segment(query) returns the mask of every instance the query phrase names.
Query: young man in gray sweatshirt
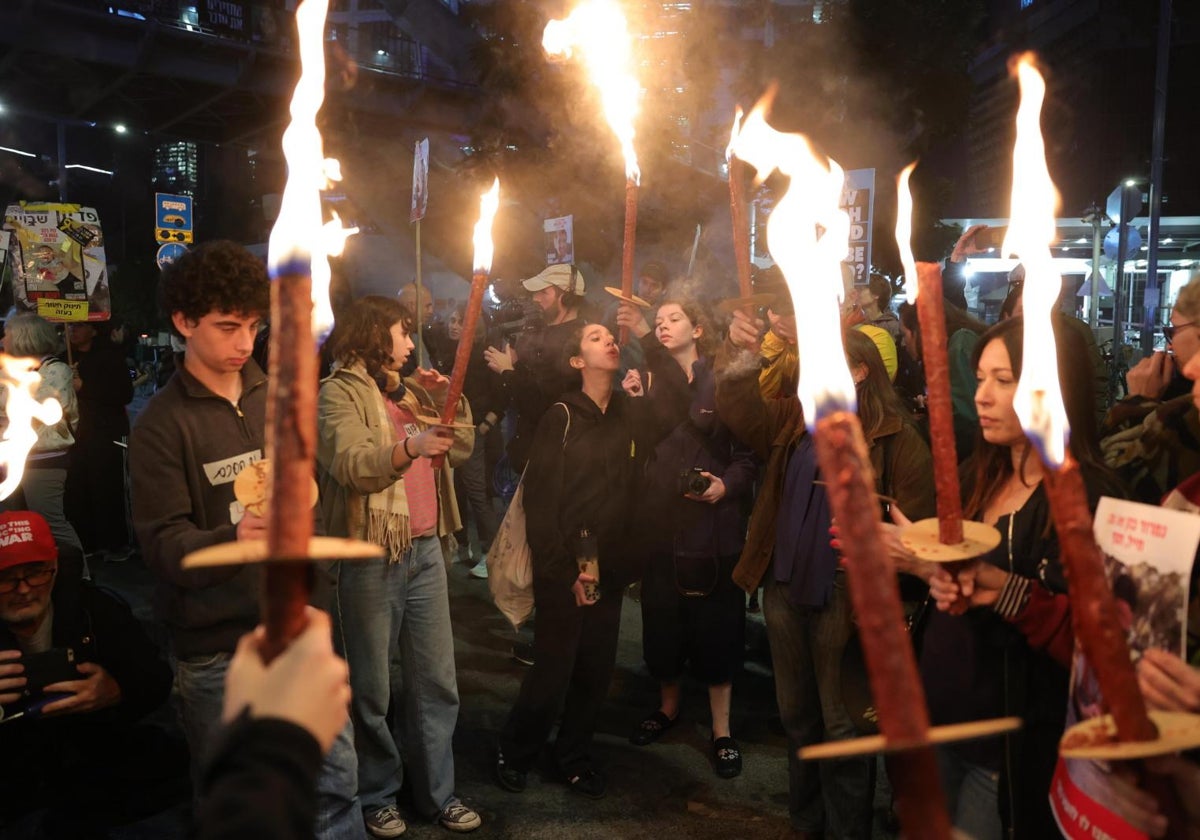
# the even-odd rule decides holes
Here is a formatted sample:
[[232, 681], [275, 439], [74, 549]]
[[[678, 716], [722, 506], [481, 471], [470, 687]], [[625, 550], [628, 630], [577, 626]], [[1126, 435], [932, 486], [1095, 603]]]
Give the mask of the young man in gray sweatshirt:
[[[144, 556], [155, 577], [155, 611], [168, 628], [177, 664], [176, 681], [181, 721], [193, 756], [192, 779], [197, 789], [206, 751], [220, 725], [226, 669], [240, 637], [258, 624], [259, 569], [244, 565], [195, 570], [181, 568], [184, 555], [209, 545], [265, 537], [265, 520], [244, 510], [234, 497], [234, 479], [244, 468], [264, 457], [267, 377], [251, 358], [255, 337], [269, 306], [269, 281], [262, 262], [238, 244], [216, 240], [192, 249], [164, 272], [159, 289], [160, 304], [176, 335], [187, 343], [183, 361], [170, 381], [145, 405], [132, 431], [129, 449], [134, 527]], [[326, 758], [318, 786], [317, 838], [364, 838], [357, 796], [356, 760], [347, 729]]]

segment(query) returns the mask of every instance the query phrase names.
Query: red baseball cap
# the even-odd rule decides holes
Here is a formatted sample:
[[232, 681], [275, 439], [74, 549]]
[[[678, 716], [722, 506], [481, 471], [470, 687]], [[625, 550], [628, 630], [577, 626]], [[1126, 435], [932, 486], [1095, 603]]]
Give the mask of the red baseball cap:
[[0, 570], [26, 564], [54, 560], [58, 559], [58, 551], [56, 543], [44, 518], [40, 515], [31, 511], [0, 512]]

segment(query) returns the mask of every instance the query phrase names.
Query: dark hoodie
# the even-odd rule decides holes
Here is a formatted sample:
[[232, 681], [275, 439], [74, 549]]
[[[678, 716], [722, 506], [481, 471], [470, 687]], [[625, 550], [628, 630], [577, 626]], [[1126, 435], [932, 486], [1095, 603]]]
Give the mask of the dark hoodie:
[[254, 629], [258, 619], [259, 569], [249, 565], [183, 570], [181, 563], [187, 553], [236, 539], [234, 479], [241, 470], [264, 456], [267, 380], [261, 369], [251, 360], [243, 369], [243, 391], [238, 407], [212, 392], [181, 366], [169, 382], [145, 405], [132, 432], [129, 449], [133, 518], [142, 553], [156, 578], [155, 607], [158, 617], [169, 627], [175, 655], [183, 659], [233, 652], [241, 635]]
[[548, 410], [537, 427], [524, 480], [524, 505], [527, 521], [527, 537], [532, 553], [535, 584], [570, 587], [579, 573], [576, 561], [580, 531], [586, 528], [598, 538], [601, 588], [616, 592], [639, 576], [638, 562], [625, 545], [643, 465], [656, 443], [684, 418], [679, 401], [629, 397], [615, 390], [605, 412], [580, 390], [567, 392]]

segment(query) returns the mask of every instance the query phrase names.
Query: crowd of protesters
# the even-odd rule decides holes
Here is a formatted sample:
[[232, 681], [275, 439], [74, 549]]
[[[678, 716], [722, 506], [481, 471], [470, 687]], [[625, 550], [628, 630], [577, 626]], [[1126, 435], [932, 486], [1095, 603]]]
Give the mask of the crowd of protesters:
[[[569, 789], [587, 798], [605, 797], [609, 783], [593, 736], [615, 672], [623, 601], [633, 591], [641, 602], [643, 662], [659, 689], [659, 705], [629, 723], [630, 742], [647, 749], [677, 724], [685, 678], [708, 690], [711, 772], [726, 780], [742, 773], [743, 755], [730, 724], [749, 611], [761, 601], [787, 755], [777, 757], [795, 837], [870, 838], [876, 789], [888, 787], [873, 758], [803, 762], [798, 748], [857, 736], [864, 725], [845, 692], [858, 634], [827, 494], [798, 397], [797, 318], [778, 270], [759, 272], [763, 309], [727, 313], [689, 293], [660, 262], [645, 265], [637, 299], [597, 307], [586, 298], [592, 280], [573, 264], [552, 265], [521, 282], [523, 297], [480, 323], [453, 423], [440, 422], [466, 311], [452, 304], [440, 318], [428, 290], [410, 286], [395, 297], [366, 296], [343, 305], [322, 353], [313, 520], [317, 533], [369, 541], [380, 549], [375, 561], [320, 564], [306, 631], [270, 665], [260, 656], [259, 573], [251, 565], [184, 569], [184, 556], [205, 546], [264, 538], [267, 520], [235, 499], [235, 477], [265, 456], [268, 374], [251, 358], [270, 303], [262, 261], [229, 241], [194, 247], [162, 276], [162, 313], [185, 348], [179, 365], [128, 428], [132, 383], [122, 331], [82, 323], [60, 333], [35, 314], [11, 315], [5, 326], [5, 352], [32, 360], [42, 378], [38, 393], [63, 405], [61, 422], [39, 425], [21, 487], [0, 516], [0, 740], [30, 757], [0, 789], [6, 817], [39, 814], [29, 836], [85, 836], [78, 812], [55, 807], [71, 796], [93, 802], [132, 777], [99, 769], [171, 692], [189, 751], [196, 836], [400, 837], [408, 816], [467, 833], [483, 818], [456, 794], [454, 736], [460, 710], [448, 570], [456, 559], [477, 579], [495, 575], [507, 496], [499, 475], [517, 475], [531, 565], [528, 670], [493, 743], [497, 797], [522, 793], [549, 739], [554, 766]], [[1025, 722], [1019, 734], [939, 748], [940, 772], [955, 826], [977, 840], [1056, 836], [1048, 795], [1066, 715], [1073, 641], [1067, 592], [1039, 460], [1023, 433], [1012, 402], [1022, 368], [1021, 275], [1013, 274], [1003, 320], [990, 326], [968, 314], [950, 282], [945, 318], [965, 515], [998, 528], [1001, 544], [983, 558], [953, 571], [914, 558], [898, 537], [899, 527], [935, 512], [933, 468], [924, 416], [920, 325], [910, 304], [893, 307], [891, 283], [874, 275], [844, 310], [843, 343], [883, 514], [880, 527], [900, 583], [933, 724], [1017, 715]], [[1164, 335], [1172, 354], [1154, 353], [1129, 372], [1129, 398], [1099, 413], [1095, 341], [1070, 312], [1053, 319], [1071, 443], [1093, 504], [1104, 494], [1200, 512], [1200, 426], [1189, 380], [1200, 379], [1200, 278], [1180, 292]], [[1152, 651], [1137, 666], [1151, 707], [1200, 712], [1200, 672], [1172, 653]], [[154, 576], [154, 634], [89, 577], [98, 562], [122, 559], [133, 547]], [[1135, 785], [1122, 785], [1106, 805], [1152, 837], [1166, 831], [1162, 805]], [[952, 264], [973, 252], [971, 229], [956, 246]], [[127, 532], [124, 502], [128, 470], [134, 535]], [[396, 802], [402, 783], [412, 790], [411, 814]]]

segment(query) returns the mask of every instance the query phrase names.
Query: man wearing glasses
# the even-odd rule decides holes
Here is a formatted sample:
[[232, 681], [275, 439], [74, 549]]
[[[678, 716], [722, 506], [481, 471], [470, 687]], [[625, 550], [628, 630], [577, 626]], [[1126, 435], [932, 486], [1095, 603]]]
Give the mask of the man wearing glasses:
[[101, 803], [113, 804], [128, 798], [128, 777], [122, 777], [121, 758], [130, 754], [135, 743], [131, 726], [168, 699], [172, 680], [171, 670], [126, 604], [86, 581], [74, 586], [55, 585], [58, 568], [58, 550], [45, 519], [35, 512], [0, 512], [0, 739], [4, 754], [21, 760], [0, 762], [0, 823], [35, 828], [32, 836], [58, 836], [59, 832], [104, 822]]
[[1129, 370], [1126, 378], [1129, 395], [1110, 410], [1104, 422], [1102, 447], [1107, 463], [1118, 470], [1134, 491], [1136, 499], [1156, 505], [1165, 493], [1200, 470], [1200, 417], [1190, 395], [1191, 385], [1181, 371], [1200, 349], [1200, 275], [1195, 275], [1179, 293], [1163, 330], [1167, 348], [1144, 358]]

